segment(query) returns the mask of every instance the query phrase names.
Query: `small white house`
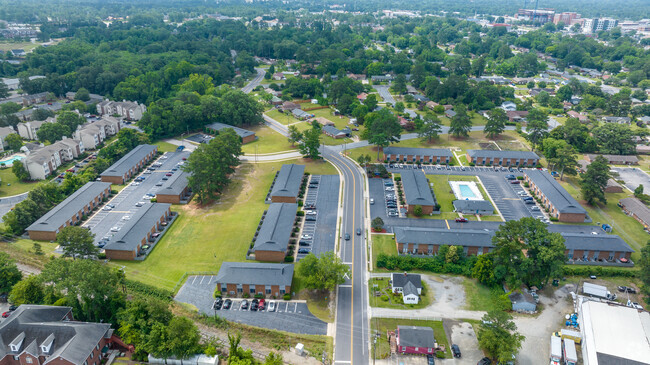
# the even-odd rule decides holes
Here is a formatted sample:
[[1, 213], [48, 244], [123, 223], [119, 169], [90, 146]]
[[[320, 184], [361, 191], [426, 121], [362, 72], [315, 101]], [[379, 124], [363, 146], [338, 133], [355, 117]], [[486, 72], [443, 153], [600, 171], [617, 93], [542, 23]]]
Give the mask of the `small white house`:
[[391, 273], [391, 290], [395, 293], [401, 293], [403, 297], [403, 302], [406, 304], [415, 304], [419, 303], [419, 298], [421, 294], [422, 286], [420, 274], [407, 274], [406, 272], [402, 274], [398, 273]]

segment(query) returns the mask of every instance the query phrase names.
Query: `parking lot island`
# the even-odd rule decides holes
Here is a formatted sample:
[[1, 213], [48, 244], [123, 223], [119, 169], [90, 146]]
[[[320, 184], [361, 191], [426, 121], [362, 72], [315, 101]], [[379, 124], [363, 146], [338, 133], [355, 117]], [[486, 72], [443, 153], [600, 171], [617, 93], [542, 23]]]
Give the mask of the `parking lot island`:
[[77, 224], [94, 209], [101, 204], [104, 198], [109, 198], [111, 184], [106, 182], [88, 182], [71, 195], [48, 212], [27, 228], [30, 239], [44, 241], [54, 241], [60, 230], [68, 226]]
[[220, 293], [224, 297], [239, 297], [245, 294], [252, 296], [279, 297], [291, 292], [291, 288], [293, 276], [294, 268], [293, 264], [255, 263], [245, 262], [241, 263], [235, 262], [223, 262], [219, 271], [216, 277], [216, 292]]
[[158, 150], [157, 146], [144, 144], [136, 147], [116, 162], [101, 174], [101, 181], [120, 185], [125, 183], [147, 163], [153, 159], [156, 155]]

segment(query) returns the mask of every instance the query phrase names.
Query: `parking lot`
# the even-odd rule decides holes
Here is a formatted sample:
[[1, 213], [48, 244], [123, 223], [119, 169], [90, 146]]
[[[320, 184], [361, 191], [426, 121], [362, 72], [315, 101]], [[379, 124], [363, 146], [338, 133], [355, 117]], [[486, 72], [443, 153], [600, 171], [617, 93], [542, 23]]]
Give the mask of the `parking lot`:
[[650, 190], [650, 176], [646, 173], [642, 171], [638, 168], [613, 167], [610, 172], [617, 173], [621, 176], [617, 180], [621, 179], [625, 182], [624, 186], [632, 191], [638, 187], [639, 185], [643, 185], [645, 189], [644, 193], [648, 193]]
[[[303, 206], [306, 212], [305, 219], [301, 235], [303, 235], [299, 241], [297, 256], [297, 261], [309, 254], [313, 253], [317, 256], [324, 252], [335, 250], [336, 236], [335, 238], [339, 190], [339, 179], [338, 175], [312, 175], [307, 189]], [[310, 210], [310, 205], [316, 208]]]
[[179, 172], [177, 165], [189, 156], [189, 152], [168, 152], [152, 163], [152, 169], [155, 163], [160, 163], [160, 166], [151, 171], [145, 169], [138, 177], [145, 180], [139, 181], [133, 180], [126, 186], [111, 200], [106, 205], [83, 224], [84, 227], [89, 227], [95, 235], [95, 244], [99, 244], [99, 242], [110, 238], [125, 225], [130, 218], [139, 208], [145, 204], [151, 204], [150, 199], [154, 197], [161, 184], [162, 180], [167, 178], [166, 174]]
[[233, 303], [230, 309], [213, 310], [213, 293], [216, 286], [215, 276], [211, 275], [188, 276], [185, 283], [181, 288], [175, 298], [176, 301], [192, 304], [202, 313], [209, 315], [217, 315], [228, 320], [253, 326], [302, 334], [327, 335], [327, 324], [311, 314], [306, 304], [302, 302], [276, 300], [277, 308], [274, 312], [265, 311], [255, 311], [245, 310], [241, 308], [242, 299], [232, 299]]

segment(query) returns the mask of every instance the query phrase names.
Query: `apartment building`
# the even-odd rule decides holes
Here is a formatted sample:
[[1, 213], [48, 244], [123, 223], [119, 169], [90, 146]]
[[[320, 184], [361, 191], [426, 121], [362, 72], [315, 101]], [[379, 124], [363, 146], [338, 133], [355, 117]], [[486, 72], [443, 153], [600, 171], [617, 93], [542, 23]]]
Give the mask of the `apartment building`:
[[32, 180], [44, 180], [64, 163], [79, 157], [85, 150], [83, 142], [78, 140], [67, 138], [56, 142], [48, 146], [39, 146], [29, 151], [27, 157], [21, 161], [29, 173]]
[[140, 120], [146, 111], [146, 106], [143, 104], [138, 104], [137, 102], [127, 101], [114, 101], [106, 100], [97, 104], [97, 113], [101, 115], [108, 115], [110, 116], [114, 115], [118, 115], [128, 120]]
[[57, 118], [50, 117], [43, 121], [29, 121], [22, 123], [18, 123], [17, 127], [18, 133], [23, 139], [30, 140], [38, 140], [37, 133], [43, 124], [48, 123], [55, 123]]
[[102, 182], [110, 182], [114, 184], [123, 184], [127, 181], [144, 166], [155, 157], [158, 151], [157, 146], [144, 144], [136, 147], [111, 166], [100, 175]]
[[528, 183], [531, 191], [541, 200], [541, 204], [548, 210], [551, 217], [556, 218], [562, 222], [582, 223], [586, 218], [586, 211], [558, 182], [548, 173], [535, 169], [528, 169], [524, 171], [524, 181]]
[[473, 163], [476, 165], [525, 167], [528, 166], [537, 166], [540, 157], [531, 151], [492, 150], [467, 150], [466, 156], [469, 163]]
[[448, 164], [453, 158], [452, 152], [448, 149], [419, 148], [397, 147], [387, 147], [383, 149], [384, 160], [388, 162], [407, 162], [431, 164]]

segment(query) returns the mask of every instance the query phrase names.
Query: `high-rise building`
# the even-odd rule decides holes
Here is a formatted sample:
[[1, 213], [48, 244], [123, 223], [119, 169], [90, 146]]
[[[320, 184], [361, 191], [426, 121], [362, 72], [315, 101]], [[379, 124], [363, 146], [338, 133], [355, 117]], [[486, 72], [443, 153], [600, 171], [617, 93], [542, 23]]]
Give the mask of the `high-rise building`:
[[560, 22], [564, 23], [567, 26], [573, 25], [576, 21], [577, 19], [581, 19], [581, 14], [580, 14], [573, 12], [565, 12], [561, 13], [558, 13], [554, 15], [553, 23], [557, 25]]
[[612, 29], [618, 25], [618, 20], [610, 18], [595, 18], [591, 19], [585, 19], [583, 27], [583, 32], [588, 34], [598, 32], [603, 30], [607, 31]]

